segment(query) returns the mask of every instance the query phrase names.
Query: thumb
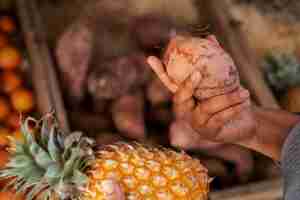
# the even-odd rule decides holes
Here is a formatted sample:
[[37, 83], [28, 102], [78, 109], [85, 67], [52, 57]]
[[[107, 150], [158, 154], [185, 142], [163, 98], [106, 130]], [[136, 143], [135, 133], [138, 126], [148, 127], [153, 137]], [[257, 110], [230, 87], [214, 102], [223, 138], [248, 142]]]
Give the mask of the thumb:
[[119, 183], [116, 181], [112, 179], [107, 179], [109, 180], [103, 180], [101, 184], [104, 195], [104, 199], [107, 200], [125, 200], [125, 196], [123, 191]]

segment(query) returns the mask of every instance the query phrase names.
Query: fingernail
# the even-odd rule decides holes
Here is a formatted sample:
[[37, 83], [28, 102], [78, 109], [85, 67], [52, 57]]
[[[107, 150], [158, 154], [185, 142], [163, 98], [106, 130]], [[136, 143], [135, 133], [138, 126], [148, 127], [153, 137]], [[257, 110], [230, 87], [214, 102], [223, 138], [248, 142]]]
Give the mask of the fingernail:
[[151, 65], [155, 62], [155, 58], [153, 56], [149, 56], [147, 59], [147, 63], [150, 65]]

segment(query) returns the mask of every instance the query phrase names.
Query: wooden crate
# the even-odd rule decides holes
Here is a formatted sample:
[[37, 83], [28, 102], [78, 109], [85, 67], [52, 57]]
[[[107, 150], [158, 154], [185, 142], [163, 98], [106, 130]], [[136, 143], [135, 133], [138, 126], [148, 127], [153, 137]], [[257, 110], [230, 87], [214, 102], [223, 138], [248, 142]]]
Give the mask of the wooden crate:
[[[222, 38], [223, 44], [230, 53], [237, 65], [241, 78], [252, 95], [253, 98], [258, 105], [263, 107], [277, 109], [280, 107], [272, 92], [266, 83], [263, 74], [259, 65], [259, 61], [255, 53], [248, 43], [245, 33], [241, 29], [239, 22], [235, 21], [230, 12], [230, 6], [226, 0], [221, 1], [217, 0], [204, 1], [205, 2], [200, 9], [205, 11], [209, 17], [210, 23], [220, 38]], [[282, 183], [281, 179], [274, 179], [250, 184], [218, 192], [210, 193], [211, 200], [278, 200], [282, 198]]]
[[49, 48], [47, 43], [45, 34], [41, 18], [38, 12], [35, 1], [17, 0], [16, 2], [18, 15], [23, 33], [25, 41], [26, 48], [28, 52], [31, 65], [31, 69], [33, 86], [37, 100], [38, 111], [42, 114], [44, 114], [51, 111], [55, 111], [56, 116], [61, 125], [62, 128], [67, 131], [69, 130], [69, 126], [62, 98], [58, 81], [53, 65], [53, 61], [50, 55]]
[[[49, 48], [46, 41], [45, 34], [41, 17], [38, 12], [37, 4], [36, 0], [17, 0], [17, 5], [20, 18], [26, 41], [27, 46], [33, 69], [33, 78], [38, 101], [39, 110], [43, 113], [47, 112], [51, 109], [55, 109], [59, 120], [65, 130], [69, 130], [69, 126], [60, 91], [52, 60], [49, 52]], [[231, 54], [236, 62], [240, 72], [241, 77], [253, 95], [253, 97], [258, 104], [265, 107], [274, 108], [279, 108], [278, 104], [263, 78], [262, 73], [257, 66], [257, 59], [247, 44], [243, 34], [236, 23], [231, 18], [225, 1], [211, 0], [206, 2], [205, 7], [200, 9], [208, 11], [212, 23], [219, 36], [223, 38], [224, 44], [227, 49]], [[223, 191], [213, 192], [209, 195], [211, 200], [278, 200], [282, 198], [282, 181], [278, 179], [249, 184]]]

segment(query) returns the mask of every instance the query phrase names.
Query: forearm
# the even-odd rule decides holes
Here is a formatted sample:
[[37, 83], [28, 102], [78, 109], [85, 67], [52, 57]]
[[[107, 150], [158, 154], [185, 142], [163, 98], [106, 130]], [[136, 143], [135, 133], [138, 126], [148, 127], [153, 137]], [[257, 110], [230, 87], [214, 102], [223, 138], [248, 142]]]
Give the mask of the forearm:
[[283, 144], [291, 129], [300, 121], [300, 117], [294, 114], [281, 110], [269, 109], [253, 106], [253, 110], [255, 118], [257, 121], [257, 126], [254, 133], [252, 137], [240, 142], [239, 144], [246, 147], [262, 153], [268, 156], [277, 161], [280, 159], [282, 150]]

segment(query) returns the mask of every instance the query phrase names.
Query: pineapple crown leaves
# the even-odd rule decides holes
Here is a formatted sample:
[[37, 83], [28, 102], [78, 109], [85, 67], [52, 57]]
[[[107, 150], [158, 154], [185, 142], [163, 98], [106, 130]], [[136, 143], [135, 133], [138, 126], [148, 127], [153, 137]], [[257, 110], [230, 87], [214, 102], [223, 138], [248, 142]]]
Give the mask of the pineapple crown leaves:
[[[36, 120], [32, 118], [26, 118], [21, 125], [21, 131], [24, 137], [24, 141], [20, 142], [11, 138], [12, 148], [10, 149], [12, 153], [10, 161], [6, 164], [5, 168], [0, 170], [0, 179], [11, 179], [5, 188], [12, 188], [21, 193], [26, 193], [27, 200], [30, 200], [37, 197], [46, 200], [55, 195], [62, 199], [74, 199], [79, 198], [79, 190], [87, 184], [88, 179], [84, 172], [85, 172], [95, 159], [92, 148], [94, 143], [91, 139], [82, 136], [81, 132], [75, 132], [65, 137], [63, 133], [59, 128], [58, 124], [52, 114], [49, 113], [40, 120]], [[33, 122], [35, 125], [33, 128], [29, 125]]]
[[279, 52], [274, 52], [266, 55], [264, 65], [266, 78], [272, 88], [273, 87], [276, 91], [280, 92], [283, 91], [289, 87], [295, 86], [300, 84], [300, 64], [296, 57], [297, 56], [295, 56], [291, 54]]

